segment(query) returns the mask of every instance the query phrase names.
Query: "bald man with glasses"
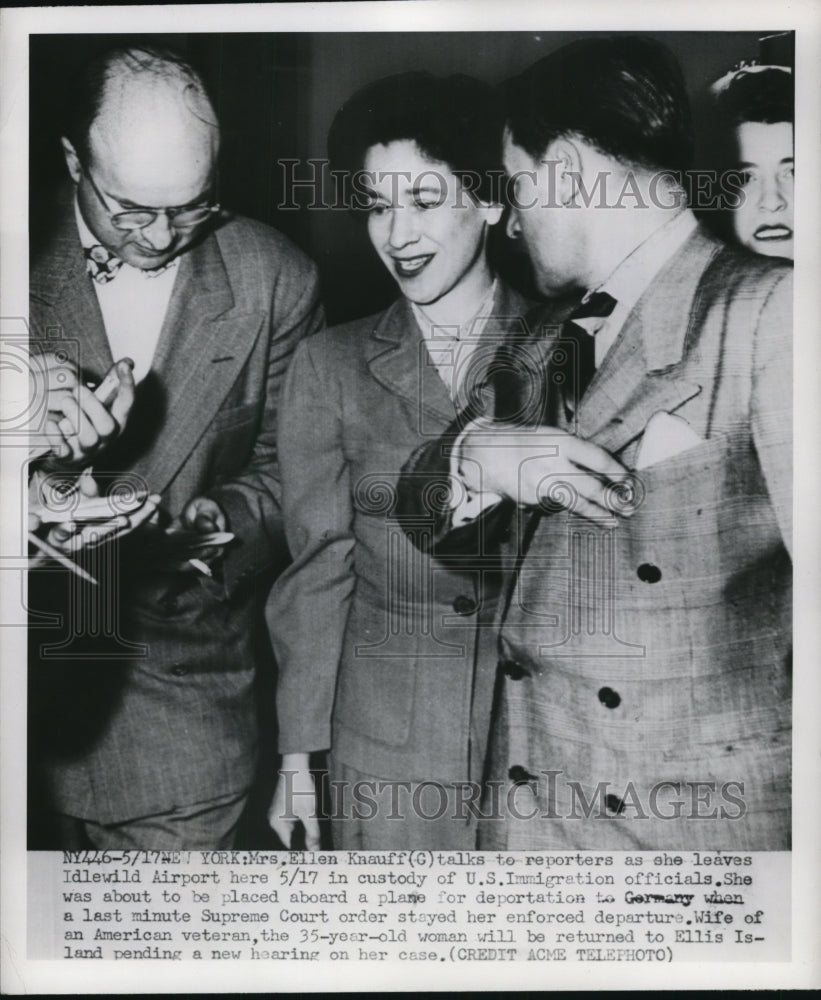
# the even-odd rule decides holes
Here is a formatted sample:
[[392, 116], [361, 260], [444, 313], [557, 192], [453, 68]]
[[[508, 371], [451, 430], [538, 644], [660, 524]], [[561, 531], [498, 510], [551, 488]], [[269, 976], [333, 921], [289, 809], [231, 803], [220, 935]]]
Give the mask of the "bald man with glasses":
[[[209, 219], [212, 214], [219, 212], [220, 208], [218, 204], [203, 204], [203, 198], [196, 198], [189, 205], [167, 208], [154, 208], [139, 206], [122, 207], [125, 202], [112, 210], [106, 198], [95, 183], [91, 172], [80, 163], [80, 168], [88, 180], [104, 210], [108, 212], [111, 225], [123, 232], [145, 229], [153, 225], [159, 216], [165, 216], [170, 229], [185, 230], [201, 224]], [[67, 154], [70, 155], [69, 145], [67, 142]]]
[[[61, 145], [75, 194], [46, 249], [32, 265], [30, 320], [34, 351], [62, 350], [75, 361], [77, 387], [98, 385], [117, 360], [131, 358], [136, 395], [126, 423], [83, 457], [104, 496], [141, 488], [161, 497], [158, 525], [144, 525], [127, 539], [95, 551], [99, 588], [80, 589], [64, 570], [33, 574], [30, 658], [31, 814], [36, 815], [37, 847], [162, 849], [232, 847], [255, 768], [257, 723], [254, 690], [257, 661], [264, 654], [257, 602], [283, 558], [275, 441], [279, 385], [297, 340], [322, 325], [315, 267], [297, 248], [270, 227], [228, 214], [217, 203], [218, 122], [202, 80], [190, 65], [173, 53], [141, 46], [110, 51], [85, 68], [73, 90]], [[72, 458], [49, 460], [57, 475], [72, 470]]]

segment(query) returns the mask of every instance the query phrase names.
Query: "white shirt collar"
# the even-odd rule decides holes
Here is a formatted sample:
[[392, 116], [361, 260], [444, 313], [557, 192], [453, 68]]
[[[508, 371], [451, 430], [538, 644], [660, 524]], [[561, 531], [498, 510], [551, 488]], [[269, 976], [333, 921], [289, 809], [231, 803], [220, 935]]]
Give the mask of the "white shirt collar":
[[662, 266], [668, 261], [697, 227], [697, 220], [690, 209], [684, 209], [662, 225], [628, 255], [600, 285], [586, 293], [583, 302], [596, 292], [605, 292], [611, 295], [621, 307], [631, 310]]
[[662, 225], [628, 255], [614, 270], [606, 280], [586, 293], [582, 303], [596, 292], [605, 292], [612, 296], [616, 303], [611, 315], [605, 319], [597, 318], [581, 319], [574, 321], [595, 335], [595, 362], [597, 367], [601, 364], [618, 337], [629, 315], [658, 272], [680, 248], [698, 226], [697, 220], [690, 209], [684, 209]]
[[[495, 278], [491, 287], [472, 316], [459, 325], [436, 325], [414, 302], [410, 303], [413, 315], [422, 334], [430, 360], [434, 365], [450, 396], [456, 402], [469, 368], [469, 361], [478, 346], [480, 338], [492, 313], [498, 285]], [[459, 409], [467, 402], [462, 399]]]
[[449, 325], [439, 325], [433, 322], [416, 303], [410, 302], [411, 308], [418, 325], [426, 341], [433, 339], [440, 340], [478, 340], [492, 312], [492, 307], [497, 291], [498, 279], [494, 278], [491, 286], [474, 313], [468, 320], [457, 327]]

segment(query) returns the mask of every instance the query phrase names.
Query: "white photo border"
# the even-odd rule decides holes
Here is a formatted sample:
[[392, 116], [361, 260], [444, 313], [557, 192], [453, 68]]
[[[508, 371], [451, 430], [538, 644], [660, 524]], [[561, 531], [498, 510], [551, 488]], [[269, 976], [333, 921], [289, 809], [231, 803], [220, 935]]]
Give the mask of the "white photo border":
[[[2, 988], [5, 993], [183, 992], [353, 991], [427, 989], [797, 988], [821, 985], [818, 942], [821, 934], [821, 870], [818, 839], [821, 828], [821, 672], [818, 668], [821, 552], [818, 510], [821, 482], [818, 442], [821, 357], [821, 260], [819, 256], [821, 154], [821, 7], [813, 0], [722, 0], [677, 0], [659, 5], [637, 0], [535, 0], [423, 0], [401, 2], [14, 8], [0, 11], [0, 304], [4, 325], [28, 314], [28, 38], [30, 34], [131, 32], [424, 31], [597, 30], [729, 31], [763, 27], [796, 31], [796, 204], [802, 207], [796, 234], [795, 407], [796, 444], [795, 615], [795, 708], [792, 962], [785, 963], [678, 963], [674, 970], [655, 966], [614, 969], [611, 963], [551, 965], [512, 963], [418, 969], [368, 966], [367, 971], [320, 964], [266, 967], [193, 963], [151, 964], [29, 961], [26, 957], [25, 740], [26, 642], [20, 573], [1, 572], [0, 689], [2, 745], [0, 857], [2, 896]], [[3, 446], [0, 521], [3, 553], [24, 553], [19, 478], [26, 448]], [[9, 405], [27, 396], [26, 373], [13, 368], [0, 370], [3, 400]]]

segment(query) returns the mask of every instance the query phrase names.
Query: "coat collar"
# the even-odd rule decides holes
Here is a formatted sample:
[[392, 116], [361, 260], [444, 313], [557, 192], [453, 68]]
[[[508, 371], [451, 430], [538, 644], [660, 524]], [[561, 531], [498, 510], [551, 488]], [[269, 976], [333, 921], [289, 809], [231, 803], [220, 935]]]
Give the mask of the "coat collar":
[[30, 293], [32, 300], [40, 302], [51, 309], [59, 322], [54, 329], [36, 330], [37, 336], [76, 342], [79, 346], [78, 364], [83, 369], [100, 378], [114, 363], [105, 331], [102, 316], [94, 289], [86, 270], [85, 261], [74, 217], [73, 204], [65, 207], [59, 226], [46, 249], [33, 268], [30, 277]]
[[179, 270], [151, 369], [158, 374], [166, 409], [162, 432], [171, 436], [169, 446], [153, 448], [133, 466], [156, 491], [165, 489], [213, 421], [227, 394], [236, 381], [262, 329], [265, 317], [263, 311], [250, 309], [245, 302], [235, 301], [229, 276], [215, 231], [180, 257]]
[[[452, 422], [456, 416], [456, 408], [430, 357], [424, 338], [408, 301], [401, 298], [377, 318], [366, 348], [366, 360], [373, 377], [391, 392], [404, 398], [446, 425]], [[517, 292], [499, 279], [491, 316], [482, 332], [477, 350], [489, 355], [508, 338], [511, 330], [517, 324], [522, 325], [530, 304]]]

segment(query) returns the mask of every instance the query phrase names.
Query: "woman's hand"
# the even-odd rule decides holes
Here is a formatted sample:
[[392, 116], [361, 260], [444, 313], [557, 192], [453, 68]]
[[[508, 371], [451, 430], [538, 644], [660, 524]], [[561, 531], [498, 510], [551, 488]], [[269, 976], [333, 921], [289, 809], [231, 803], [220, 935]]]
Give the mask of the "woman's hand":
[[300, 821], [305, 829], [305, 850], [318, 850], [320, 846], [320, 835], [314, 779], [310, 770], [308, 753], [283, 754], [277, 783], [268, 815], [268, 821], [271, 828], [286, 848], [290, 847], [295, 828]]

